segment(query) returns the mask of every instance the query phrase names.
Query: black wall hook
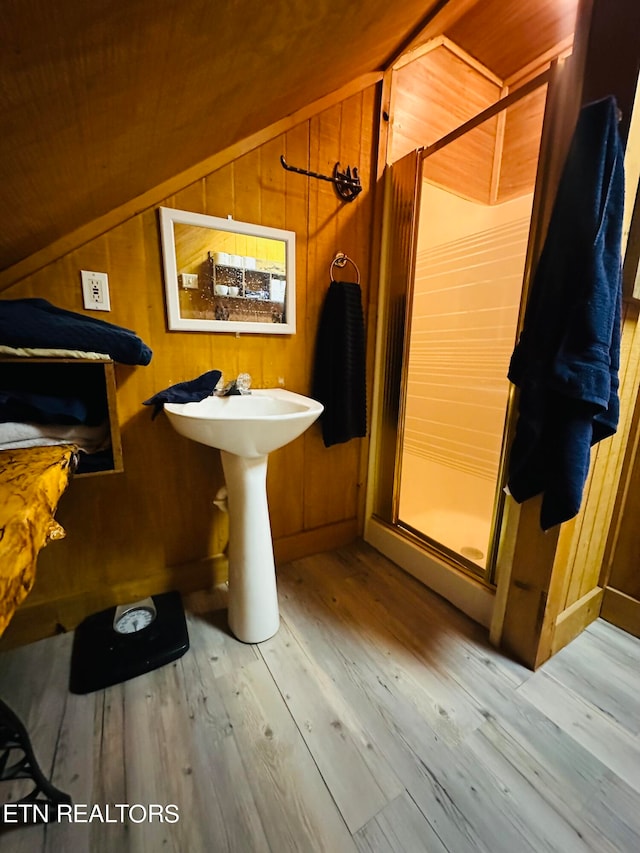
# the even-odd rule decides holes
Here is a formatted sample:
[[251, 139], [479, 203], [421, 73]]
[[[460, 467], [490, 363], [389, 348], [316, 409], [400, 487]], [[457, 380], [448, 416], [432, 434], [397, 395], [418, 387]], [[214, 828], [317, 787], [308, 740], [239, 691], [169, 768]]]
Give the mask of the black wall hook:
[[359, 177], [357, 168], [354, 167], [352, 171], [348, 165], [345, 172], [340, 171], [340, 166], [339, 162], [335, 164], [333, 176], [324, 175], [296, 167], [288, 165], [283, 155], [281, 155], [280, 160], [281, 164], [285, 170], [294, 172], [314, 178], [327, 181], [333, 183], [337, 193], [340, 198], [345, 201], [353, 201], [362, 190], [362, 186]]

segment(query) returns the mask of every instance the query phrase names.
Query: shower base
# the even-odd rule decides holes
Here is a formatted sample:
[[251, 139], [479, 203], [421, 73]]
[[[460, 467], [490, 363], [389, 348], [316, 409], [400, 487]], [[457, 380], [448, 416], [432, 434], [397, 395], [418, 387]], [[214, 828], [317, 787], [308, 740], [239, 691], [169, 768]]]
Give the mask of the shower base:
[[469, 560], [481, 568], [486, 567], [490, 536], [495, 484], [486, 478], [473, 475], [421, 457], [405, 453], [403, 463], [399, 510], [400, 521], [422, 534]]
[[400, 521], [464, 557], [481, 567], [485, 569], [490, 532], [490, 522], [480, 517], [444, 509], [431, 509], [417, 513], [406, 513], [401, 515]]

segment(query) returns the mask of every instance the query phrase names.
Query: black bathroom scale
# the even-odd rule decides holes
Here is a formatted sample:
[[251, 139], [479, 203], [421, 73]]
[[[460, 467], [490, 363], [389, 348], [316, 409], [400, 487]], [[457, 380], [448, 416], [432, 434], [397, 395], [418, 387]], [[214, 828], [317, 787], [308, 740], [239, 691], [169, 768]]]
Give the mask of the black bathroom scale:
[[157, 595], [126, 605], [119, 605], [89, 616], [76, 628], [72, 651], [69, 688], [72, 693], [85, 694], [117, 684], [158, 668], [179, 658], [190, 648], [185, 615], [180, 594], [174, 591]]

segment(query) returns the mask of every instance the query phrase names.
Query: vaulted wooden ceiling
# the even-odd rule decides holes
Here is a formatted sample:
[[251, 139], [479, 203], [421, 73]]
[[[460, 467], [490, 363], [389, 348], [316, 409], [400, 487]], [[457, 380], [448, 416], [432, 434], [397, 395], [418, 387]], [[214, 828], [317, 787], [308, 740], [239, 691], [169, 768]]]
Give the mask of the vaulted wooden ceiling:
[[[506, 17], [521, 16], [523, 39], [535, 40], [537, 27], [525, 27], [531, 4], [516, 0], [409, 0], [394, 4], [386, 0], [226, 0], [91, 0], [3, 0], [0, 11], [0, 201], [0, 270], [4, 270], [244, 138], [368, 72], [382, 69], [433, 10], [450, 17], [451, 38], [459, 37], [464, 48], [491, 68], [495, 52], [501, 75], [507, 73], [513, 38], [507, 46], [499, 34]], [[539, 0], [533, 5], [553, 8], [575, 6], [575, 0]]]
[[0, 270], [5, 268], [239, 140], [342, 86], [360, 74], [380, 68], [437, 0], [348, 0], [243, 0], [128, 0], [28, 0], [4, 0], [0, 13], [0, 34], [3, 47], [0, 57]]

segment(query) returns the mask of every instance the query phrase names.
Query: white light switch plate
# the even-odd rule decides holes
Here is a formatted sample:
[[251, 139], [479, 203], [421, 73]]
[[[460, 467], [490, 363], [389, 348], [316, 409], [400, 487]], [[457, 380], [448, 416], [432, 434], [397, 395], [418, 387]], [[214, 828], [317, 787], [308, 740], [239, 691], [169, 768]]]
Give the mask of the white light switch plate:
[[83, 295], [83, 301], [85, 309], [92, 310], [110, 311], [110, 302], [108, 280], [108, 276], [106, 273], [81, 270], [81, 276]]

